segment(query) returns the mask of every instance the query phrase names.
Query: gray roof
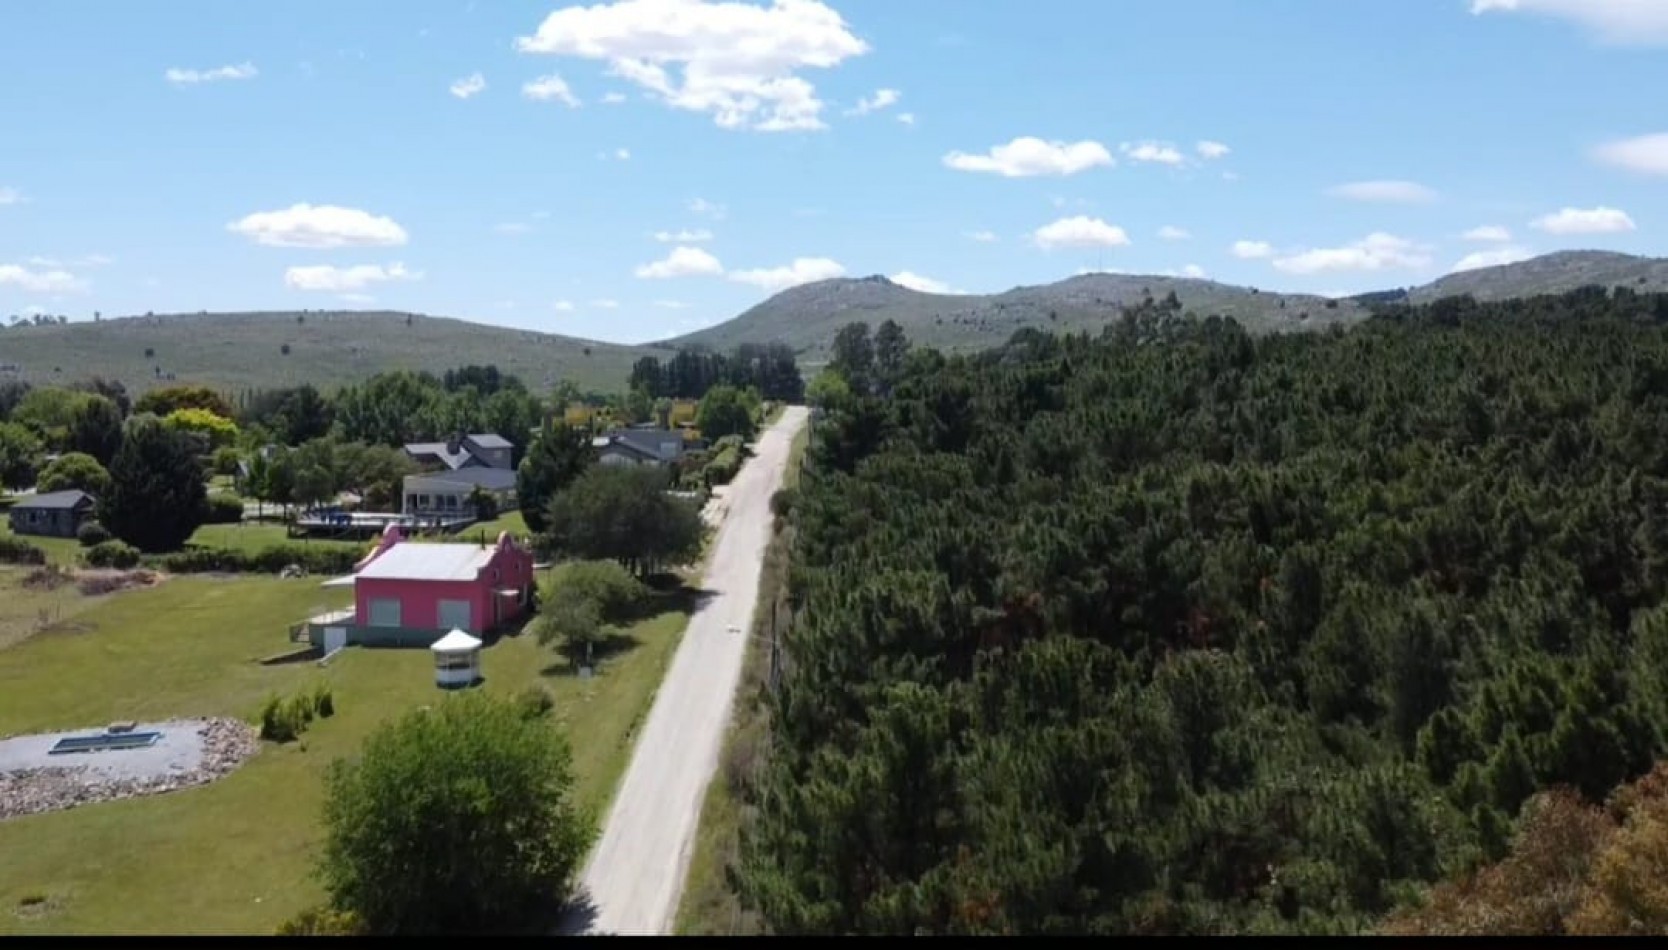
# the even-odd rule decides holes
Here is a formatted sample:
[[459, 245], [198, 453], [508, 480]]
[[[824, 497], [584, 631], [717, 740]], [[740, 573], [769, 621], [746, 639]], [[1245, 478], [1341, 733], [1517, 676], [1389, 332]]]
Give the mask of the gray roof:
[[494, 433], [483, 433], [479, 434], [470, 434], [466, 438], [480, 449], [508, 449], [513, 448], [512, 444], [506, 439]]
[[[606, 437], [611, 442], [627, 445], [640, 453], [650, 455], [664, 461], [674, 461], [682, 453], [685, 443], [682, 433], [674, 430], [656, 429], [637, 429], [619, 429], [609, 432]], [[669, 454], [662, 451], [662, 444], [675, 444], [676, 448]]]
[[430, 442], [428, 443], [411, 443], [404, 446], [404, 450], [413, 457], [434, 456], [438, 458], [450, 468], [456, 469], [471, 459], [471, 454], [468, 450], [461, 447], [458, 452], [451, 452], [447, 443], [443, 442]]
[[467, 467], [452, 471], [427, 473], [412, 475], [406, 478], [412, 479], [450, 484], [476, 486], [489, 490], [501, 491], [510, 489], [515, 487], [517, 479], [515, 470], [479, 467]]
[[84, 502], [95, 503], [96, 499], [88, 493], [78, 490], [67, 490], [24, 497], [13, 505], [12, 509], [73, 509], [78, 507]]
[[481, 569], [491, 561], [496, 551], [495, 547], [472, 544], [399, 542], [379, 555], [354, 576], [358, 579], [418, 580], [433, 581], [469, 581], [477, 578]]

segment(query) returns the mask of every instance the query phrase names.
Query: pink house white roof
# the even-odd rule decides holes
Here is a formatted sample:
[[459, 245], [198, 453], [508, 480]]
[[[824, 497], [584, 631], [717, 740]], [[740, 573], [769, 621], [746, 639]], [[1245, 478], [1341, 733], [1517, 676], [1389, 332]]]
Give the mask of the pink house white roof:
[[394, 545], [381, 553], [355, 575], [356, 579], [443, 581], [471, 581], [477, 578], [481, 569], [489, 564], [497, 553], [496, 547], [473, 544], [445, 543], [423, 543], [406, 541]]

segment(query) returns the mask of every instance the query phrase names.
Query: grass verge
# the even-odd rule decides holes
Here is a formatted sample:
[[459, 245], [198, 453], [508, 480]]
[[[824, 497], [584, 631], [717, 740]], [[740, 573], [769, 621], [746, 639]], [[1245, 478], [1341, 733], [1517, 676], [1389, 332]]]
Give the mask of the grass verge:
[[[241, 769], [214, 784], [157, 796], [94, 805], [0, 822], [0, 934], [271, 934], [280, 923], [325, 899], [311, 872], [321, 834], [322, 774], [332, 760], [353, 755], [374, 728], [412, 708], [443, 701], [427, 651], [349, 649], [323, 670], [311, 662], [262, 666], [252, 660], [284, 649], [288, 623], [345, 598], [304, 579], [180, 577], [160, 586], [107, 597], [66, 623], [0, 652], [0, 735], [103, 725], [113, 720], [225, 715], [253, 719], [265, 698], [328, 683], [336, 700], [336, 716], [315, 722], [299, 742], [267, 746]], [[628, 758], [631, 742], [687, 620], [687, 599], [669, 596], [664, 612], [629, 629], [628, 644], [599, 666], [596, 677], [581, 680], [530, 636], [504, 637], [483, 653], [484, 688], [507, 696], [541, 682], [556, 699], [552, 718], [572, 741], [579, 802], [601, 816]]]
[[[793, 531], [790, 520], [771, 539], [761, 571], [759, 599], [733, 715], [720, 760], [720, 772], [710, 784], [701, 814], [695, 847], [675, 922], [674, 933], [692, 936], [717, 935], [740, 936], [765, 934], [762, 919], [743, 908], [728, 884], [727, 871], [739, 858], [741, 830], [746, 821], [751, 787], [769, 737], [767, 693], [772, 616], [778, 604], [782, 605], [781, 616], [786, 617], [786, 578]], [[784, 488], [796, 488], [809, 438], [809, 427], [800, 429], [790, 450], [788, 466], [784, 476]]]

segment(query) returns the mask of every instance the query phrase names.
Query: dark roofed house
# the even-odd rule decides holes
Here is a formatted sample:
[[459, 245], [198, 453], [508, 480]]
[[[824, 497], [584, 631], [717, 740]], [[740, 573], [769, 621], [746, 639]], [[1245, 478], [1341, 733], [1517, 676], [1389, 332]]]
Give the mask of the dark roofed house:
[[513, 446], [507, 439], [493, 433], [479, 433], [454, 437], [444, 442], [410, 443], [404, 446], [405, 453], [420, 465], [432, 470], [445, 470], [454, 471], [467, 468], [513, 469]]
[[406, 476], [403, 480], [403, 514], [423, 516], [473, 517], [478, 514], [470, 500], [478, 489], [492, 499], [496, 510], [500, 512], [516, 508], [516, 471], [508, 468], [471, 466], [449, 471], [439, 471]]
[[600, 463], [613, 465], [628, 464], [640, 465], [644, 464], [667, 465], [677, 462], [689, 448], [682, 433], [674, 430], [633, 428], [614, 430], [593, 440]]
[[73, 538], [84, 521], [91, 517], [97, 500], [88, 493], [77, 490], [68, 490], [24, 497], [15, 503], [9, 513], [10, 527], [14, 534]]

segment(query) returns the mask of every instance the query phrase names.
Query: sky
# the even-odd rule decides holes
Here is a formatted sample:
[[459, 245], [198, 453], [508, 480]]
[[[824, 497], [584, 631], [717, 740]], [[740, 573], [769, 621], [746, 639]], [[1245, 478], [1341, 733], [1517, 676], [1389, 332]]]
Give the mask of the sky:
[[279, 310], [396, 309], [634, 344], [717, 324], [797, 282], [878, 274], [929, 292], [990, 293], [1096, 270], [1193, 276], [1290, 292], [1338, 294], [1416, 285], [1454, 271], [1577, 247], [1662, 256], [1668, 194], [1668, 0], [622, 0], [575, 5], [529, 0], [153, 0], [13, 3], [0, 30], [0, 121], [0, 315]]

